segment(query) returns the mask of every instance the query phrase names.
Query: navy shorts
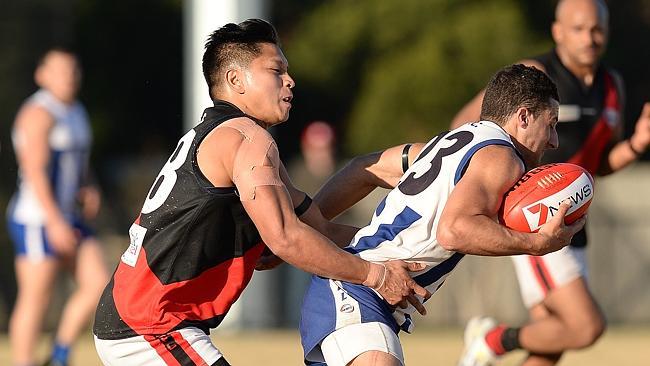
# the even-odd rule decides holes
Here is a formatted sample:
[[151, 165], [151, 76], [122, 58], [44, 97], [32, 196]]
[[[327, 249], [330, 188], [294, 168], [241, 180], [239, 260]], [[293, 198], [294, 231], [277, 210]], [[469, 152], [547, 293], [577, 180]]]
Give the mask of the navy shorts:
[[397, 335], [400, 329], [393, 315], [393, 309], [370, 288], [360, 285], [340, 281], [336, 281], [317, 276], [312, 276], [312, 280], [303, 300], [300, 326], [301, 340], [304, 352], [305, 361], [306, 365], [318, 365], [324, 361], [320, 348], [320, 343], [332, 332], [346, 325], [358, 323], [378, 322], [387, 324]]

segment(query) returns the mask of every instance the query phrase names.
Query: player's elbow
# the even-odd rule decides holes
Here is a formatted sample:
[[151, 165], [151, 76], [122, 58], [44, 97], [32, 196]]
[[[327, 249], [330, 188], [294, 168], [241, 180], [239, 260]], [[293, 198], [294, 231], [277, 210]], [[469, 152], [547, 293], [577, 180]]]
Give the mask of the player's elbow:
[[274, 228], [271, 230], [265, 230], [265, 232], [260, 232], [262, 239], [267, 246], [274, 254], [283, 259], [284, 259], [289, 252], [292, 246], [291, 243], [290, 229], [284, 226], [282, 227]]
[[376, 164], [379, 159], [379, 155], [375, 153], [368, 154], [357, 156], [351, 159], [346, 167], [355, 177], [364, 183], [368, 184], [375, 180], [379, 178], [377, 171], [373, 169], [374, 164]]
[[454, 223], [455, 222], [445, 222], [441, 220], [437, 230], [436, 238], [438, 242], [445, 250], [452, 251], [460, 251], [462, 248], [462, 241], [463, 243], [462, 233]]
[[393, 182], [395, 176], [401, 177], [401, 170], [396, 172], [396, 168], [381, 159], [383, 151], [379, 151], [356, 157], [350, 161], [350, 166], [355, 173], [356, 179], [360, 181], [362, 185], [374, 187], [381, 187], [387, 189], [393, 189], [397, 182]]
[[291, 261], [291, 257], [296, 254], [296, 252], [300, 247], [300, 234], [301, 228], [296, 219], [296, 222], [286, 222], [282, 225], [272, 230], [268, 230], [262, 234], [262, 239], [274, 254], [286, 261]]
[[290, 250], [291, 245], [290, 245], [289, 241], [282, 237], [278, 236], [273, 236], [268, 239], [263, 239], [264, 242], [271, 251], [277, 256], [283, 259], [286, 257]]

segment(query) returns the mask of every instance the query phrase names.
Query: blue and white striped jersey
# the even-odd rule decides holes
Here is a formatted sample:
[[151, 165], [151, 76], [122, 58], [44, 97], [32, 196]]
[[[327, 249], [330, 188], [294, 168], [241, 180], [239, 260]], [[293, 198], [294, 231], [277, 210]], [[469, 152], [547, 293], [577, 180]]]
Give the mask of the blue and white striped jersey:
[[[76, 207], [77, 193], [86, 175], [91, 144], [91, 132], [86, 111], [80, 102], [67, 105], [58, 100], [48, 91], [41, 89], [27, 99], [25, 105], [31, 104], [40, 106], [49, 112], [54, 120], [54, 124], [49, 133], [50, 159], [47, 168], [53, 193], [61, 211], [67, 219], [72, 220]], [[9, 219], [21, 224], [43, 224], [45, 219], [43, 210], [28, 182], [21, 178], [21, 173], [19, 170], [18, 189], [13, 198], [8, 210]], [[24, 144], [24, 140], [18, 131], [14, 130], [12, 134], [13, 145], [17, 148]]]
[[[440, 287], [449, 274], [462, 258], [463, 254], [445, 250], [436, 240], [436, 232], [443, 209], [453, 189], [464, 173], [473, 154], [483, 147], [490, 145], [503, 145], [515, 148], [509, 135], [499, 126], [493, 122], [484, 121], [464, 125], [454, 130], [442, 133], [429, 141], [410, 168], [405, 172], [396, 188], [392, 190], [378, 206], [369, 224], [358, 232], [347, 250], [356, 254], [366, 260], [377, 262], [397, 259], [425, 264], [427, 269], [413, 274], [413, 278], [421, 285], [433, 293]], [[412, 325], [410, 316], [416, 309], [410, 305], [407, 309], [397, 308], [393, 315], [401, 328], [406, 331], [410, 331]]]

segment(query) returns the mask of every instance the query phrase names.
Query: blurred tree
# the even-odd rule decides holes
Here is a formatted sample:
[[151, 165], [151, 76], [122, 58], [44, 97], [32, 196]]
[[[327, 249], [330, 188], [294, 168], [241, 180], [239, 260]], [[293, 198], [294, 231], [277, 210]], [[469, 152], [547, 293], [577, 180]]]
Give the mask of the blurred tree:
[[142, 196], [148, 189], [168, 153], [175, 145], [182, 132], [182, 0], [101, 1], [93, 0], [75, 0], [75, 33], [84, 67], [84, 86], [81, 94], [91, 114], [95, 140], [94, 150], [95, 166], [102, 168], [98, 173], [107, 196], [113, 199], [106, 201], [113, 213], [110, 217], [104, 216], [103, 226], [123, 233], [138, 212], [142, 203]]
[[[292, 113], [292, 120], [304, 121], [324, 119], [334, 122], [342, 133], [346, 154], [363, 153], [400, 142], [423, 140], [446, 128], [455, 112], [486, 83], [491, 74], [501, 67], [517, 60], [547, 51], [552, 45], [550, 31], [555, 1], [478, 0], [376, 1], [369, 0], [349, 1], [340, 0], [322, 3], [310, 10], [301, 7], [302, 19], [284, 38], [291, 73], [297, 81], [295, 109]], [[650, 58], [650, 47], [639, 47], [638, 42], [646, 42], [650, 31], [650, 4], [643, 0], [633, 0], [626, 2], [609, 2], [611, 9], [611, 42], [605, 60], [614, 67], [621, 69], [628, 83], [628, 117], [636, 119], [642, 101], [648, 99], [649, 74], [644, 72]]]
[[341, 106], [332, 118], [346, 121], [346, 152], [356, 154], [378, 149], [402, 141], [421, 141], [446, 128], [455, 112], [475, 91], [480, 89], [494, 70], [525, 55], [542, 50], [549, 45], [527, 30], [519, 2], [510, 0], [474, 1], [433, 0], [412, 2], [396, 1], [340, 1], [327, 3], [314, 11], [298, 28], [287, 48], [292, 71], [298, 81], [314, 85], [322, 91], [324, 99]]
[[97, 155], [102, 157], [127, 155], [146, 151], [153, 144], [162, 144], [164, 149], [174, 145], [182, 129], [182, 41], [181, 0], [102, 1], [76, 0], [76, 36], [85, 69], [84, 95], [93, 113]]

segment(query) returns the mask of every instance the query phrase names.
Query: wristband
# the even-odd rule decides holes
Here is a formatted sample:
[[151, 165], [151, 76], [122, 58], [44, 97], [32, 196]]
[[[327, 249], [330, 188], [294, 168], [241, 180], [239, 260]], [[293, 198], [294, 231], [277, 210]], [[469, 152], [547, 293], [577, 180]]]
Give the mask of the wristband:
[[295, 214], [299, 217], [306, 212], [311, 205], [312, 203], [312, 199], [308, 196], [310, 195], [305, 194], [305, 197], [303, 201], [295, 208], [294, 209]]
[[384, 264], [380, 263], [370, 263], [370, 268], [366, 280], [362, 284], [365, 286], [375, 289], [380, 289], [384, 284], [386, 276], [387, 269]]
[[408, 169], [409, 167], [408, 158], [408, 153], [411, 147], [411, 144], [406, 144], [403, 149], [402, 154], [402, 169], [404, 174]]

